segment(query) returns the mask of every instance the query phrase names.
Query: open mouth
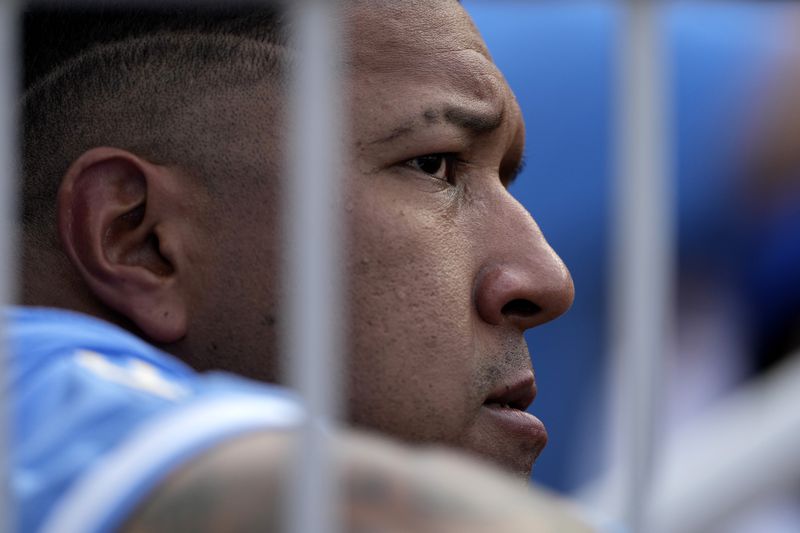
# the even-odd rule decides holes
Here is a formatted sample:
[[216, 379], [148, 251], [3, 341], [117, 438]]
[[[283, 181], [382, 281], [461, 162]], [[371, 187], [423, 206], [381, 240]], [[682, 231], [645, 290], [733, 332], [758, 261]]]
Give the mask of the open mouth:
[[534, 377], [532, 373], [527, 372], [522, 376], [513, 380], [509, 380], [492, 391], [484, 402], [485, 406], [492, 408], [514, 409], [524, 411], [531, 405], [537, 393]]
[[[535, 416], [527, 412], [527, 408], [532, 404], [537, 392], [533, 372], [527, 371], [512, 379], [506, 380], [489, 394], [483, 404], [483, 419], [488, 430], [497, 436], [502, 449], [506, 450], [507, 454], [501, 461], [512, 465], [517, 464], [510, 458], [517, 457], [519, 464], [512, 469], [529, 472], [533, 463], [547, 443], [547, 432], [542, 422]], [[522, 456], [516, 456], [515, 450], [525, 450]]]

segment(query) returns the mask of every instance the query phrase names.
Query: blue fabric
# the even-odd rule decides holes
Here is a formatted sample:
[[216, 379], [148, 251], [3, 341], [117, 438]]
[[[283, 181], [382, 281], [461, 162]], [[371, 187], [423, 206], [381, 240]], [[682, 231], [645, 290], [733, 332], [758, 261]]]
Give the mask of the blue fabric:
[[192, 402], [215, 396], [252, 394], [261, 397], [267, 395], [290, 396], [280, 389], [221, 374], [197, 374], [185, 365], [119, 328], [83, 315], [52, 309], [16, 308], [7, 310], [5, 317], [9, 351], [8, 361], [9, 379], [5, 396], [10, 399], [12, 428], [11, 446], [12, 492], [17, 501], [19, 531], [30, 532], [39, 528], [55, 504], [96, 461], [120, 444], [144, 422]]

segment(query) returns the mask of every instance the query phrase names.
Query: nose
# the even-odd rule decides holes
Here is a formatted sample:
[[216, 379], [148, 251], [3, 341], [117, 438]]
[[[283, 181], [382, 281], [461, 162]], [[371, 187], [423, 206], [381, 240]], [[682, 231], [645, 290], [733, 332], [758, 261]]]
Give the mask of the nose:
[[529, 214], [517, 203], [517, 223], [511, 223], [507, 220], [493, 240], [494, 257], [487, 257], [487, 261], [476, 277], [474, 294], [477, 311], [482, 320], [491, 325], [509, 325], [523, 331], [557, 318], [568, 310], [574, 300], [574, 288], [571, 276], [565, 264], [550, 246]]

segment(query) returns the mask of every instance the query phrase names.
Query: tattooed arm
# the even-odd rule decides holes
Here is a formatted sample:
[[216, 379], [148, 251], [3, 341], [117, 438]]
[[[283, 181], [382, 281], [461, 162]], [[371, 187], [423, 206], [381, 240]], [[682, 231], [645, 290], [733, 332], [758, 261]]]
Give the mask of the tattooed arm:
[[[562, 502], [541, 493], [534, 493], [521, 486], [518, 481], [449, 452], [438, 450], [418, 451], [379, 439], [348, 434], [334, 443], [337, 463], [343, 472], [337, 495], [343, 531], [355, 533], [377, 532], [542, 533], [575, 533], [591, 531], [570, 514]], [[229, 443], [209, 453], [176, 474], [151, 496], [128, 523], [125, 533], [194, 532], [276, 532], [285, 530], [286, 513], [293, 437], [289, 435], [260, 434]]]

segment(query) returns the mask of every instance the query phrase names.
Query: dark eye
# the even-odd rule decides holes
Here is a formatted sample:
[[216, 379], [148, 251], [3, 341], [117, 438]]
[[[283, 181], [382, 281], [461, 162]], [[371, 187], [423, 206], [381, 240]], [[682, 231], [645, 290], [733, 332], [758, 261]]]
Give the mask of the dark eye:
[[451, 182], [453, 177], [453, 170], [455, 162], [455, 157], [449, 154], [430, 154], [411, 159], [405, 162], [406, 165], [416, 170], [418, 170], [443, 181]]

